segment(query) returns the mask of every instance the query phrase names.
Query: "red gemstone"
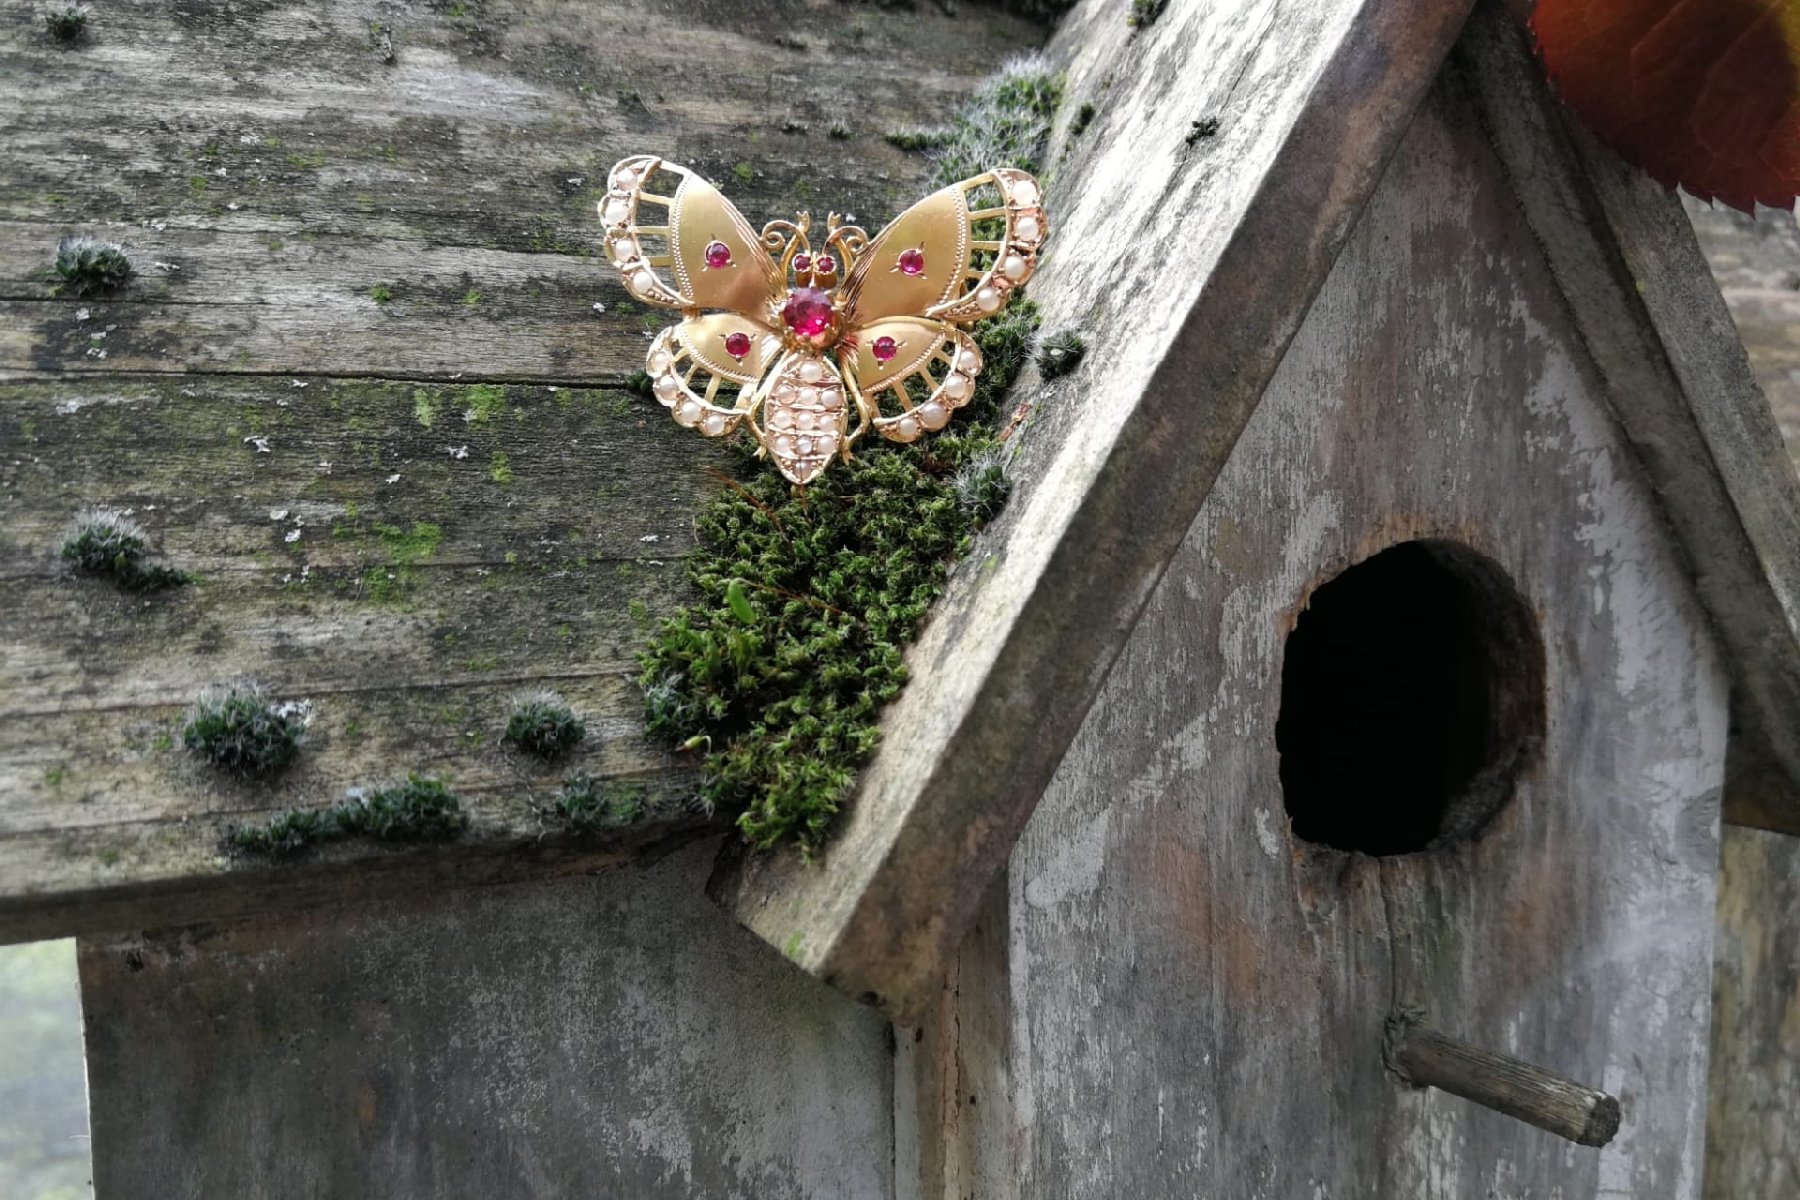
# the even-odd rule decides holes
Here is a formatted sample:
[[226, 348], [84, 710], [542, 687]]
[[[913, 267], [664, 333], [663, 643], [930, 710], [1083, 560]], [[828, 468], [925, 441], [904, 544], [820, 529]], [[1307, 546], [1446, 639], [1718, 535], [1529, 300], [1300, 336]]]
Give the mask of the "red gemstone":
[[795, 256], [792, 262], [793, 269], [798, 272], [806, 272], [810, 270], [812, 266], [812, 262], [810, 256], [806, 254], [800, 254]]
[[747, 334], [740, 331], [731, 333], [726, 336], [724, 343], [726, 352], [735, 359], [742, 360], [749, 354], [752, 347], [751, 339]]
[[871, 347], [871, 351], [875, 359], [880, 362], [886, 362], [894, 358], [897, 353], [897, 344], [894, 338], [887, 336], [881, 336], [874, 341]]
[[816, 260], [815, 269], [820, 275], [830, 275], [835, 273], [837, 266], [834, 258], [829, 255], [823, 255]]
[[788, 293], [787, 303], [781, 306], [781, 319], [787, 323], [787, 327], [802, 337], [816, 337], [831, 327], [831, 295], [822, 288], [800, 287]]
[[732, 261], [731, 249], [723, 242], [715, 240], [707, 245], [704, 252], [706, 265], [712, 269], [721, 269], [730, 265]]
[[917, 248], [911, 248], [902, 251], [898, 258], [897, 268], [903, 273], [910, 276], [916, 276], [922, 274], [925, 268], [925, 260], [922, 250]]

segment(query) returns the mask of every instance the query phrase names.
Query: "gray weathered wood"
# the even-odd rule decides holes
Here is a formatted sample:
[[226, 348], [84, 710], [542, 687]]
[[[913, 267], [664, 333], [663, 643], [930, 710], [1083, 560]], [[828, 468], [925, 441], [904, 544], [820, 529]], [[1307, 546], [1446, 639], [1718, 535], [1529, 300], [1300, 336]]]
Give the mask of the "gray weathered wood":
[[1800, 1194], [1800, 1054], [1800, 839], [1756, 830], [1727, 827], [1724, 831], [1712, 1004], [1711, 1064], [1704, 1192], [1705, 1200], [1735, 1200]]
[[[1013, 1077], [1021, 1194], [1032, 1196], [1656, 1197], [1691, 1200], [1699, 1193], [1718, 809], [1725, 764], [1727, 678], [1708, 621], [1636, 452], [1609, 415], [1606, 392], [1474, 106], [1452, 79], [1419, 115], [1011, 857]], [[1297, 840], [1285, 812], [1276, 739], [1286, 636], [1318, 584], [1395, 541], [1451, 538], [1498, 562], [1523, 593], [1542, 628], [1548, 713], [1542, 748], [1504, 809], [1475, 841], [1376, 859]], [[1459, 1037], [1604, 1088], [1624, 1107], [1622, 1134], [1597, 1156], [1442, 1093], [1401, 1088], [1380, 1062], [1382, 1021], [1397, 1004], [1455, 1015]]]
[[[605, 168], [629, 151], [659, 151], [712, 175], [755, 221], [803, 207], [848, 209], [874, 224], [918, 196], [931, 166], [882, 140], [897, 125], [940, 122], [1004, 59], [1041, 41], [1041, 31], [992, 7], [821, 10], [799, 3], [487, 3], [393, 7], [361, 3], [172, 5], [125, 0], [94, 8], [83, 42], [68, 50], [45, 38], [37, 7], [11, 3], [0, 45], [0, 939], [159, 926], [329, 898], [599, 867], [695, 826], [690, 765], [641, 739], [634, 661], [656, 619], [681, 598], [694, 509], [714, 490], [721, 452], [617, 387], [664, 318], [630, 305], [595, 249], [594, 203]], [[225, 853], [227, 828], [288, 807], [320, 806], [414, 770], [444, 777], [468, 802], [475, 823], [457, 847], [395, 851], [351, 845], [275, 867]], [[313, 708], [309, 744], [295, 768], [267, 784], [220, 778], [178, 750], [180, 714], [203, 687], [244, 675]], [[124, 507], [200, 585], [145, 598], [66, 575], [55, 551], [75, 513], [94, 504]], [[673, 812], [610, 840], [571, 840], [538, 813], [574, 769], [649, 790]], [[536, 684], [555, 687], [586, 716], [595, 736], [567, 763], [539, 769], [504, 751], [497, 738], [509, 694]], [[120, 294], [87, 300], [53, 297], [45, 274], [62, 234], [83, 231], [127, 242], [140, 273]], [[392, 32], [397, 61], [382, 62], [371, 23]], [[395, 550], [421, 524], [438, 532]]]
[[1618, 1099], [1513, 1057], [1464, 1043], [1425, 1026], [1417, 1014], [1400, 1012], [1389, 1015], [1384, 1032], [1383, 1061], [1403, 1082], [1419, 1088], [1436, 1087], [1584, 1146], [1605, 1147], [1618, 1132], [1621, 1114]]
[[[1027, 380], [1021, 400], [1045, 402], [1023, 429], [1015, 498], [955, 581], [911, 657], [916, 681], [885, 719], [883, 747], [863, 780], [843, 831], [817, 866], [786, 858], [758, 860], [718, 885], [747, 924], [810, 970], [906, 1019], [922, 1011], [987, 887], [1242, 427], [1467, 11], [1465, 0], [1401, 3], [1330, 0], [1283, 8], [1249, 0], [1170, 6], [1154, 25], [1133, 35], [1114, 4], [1092, 0], [1066, 17], [1053, 48], [1068, 65], [1071, 109], [1088, 100], [1099, 105], [1094, 122], [1064, 161], [1047, 197], [1056, 241], [1033, 287], [1050, 327], [1079, 326], [1091, 347], [1082, 371], [1052, 391]], [[1216, 136], [1189, 139], [1191, 120], [1218, 118]]]
[[1541, 68], [1514, 22], [1497, 2], [1480, 9], [1460, 52], [1488, 110], [1491, 133], [1612, 398], [1611, 409], [1635, 447], [1693, 567], [1696, 581], [1729, 655], [1739, 712], [1725, 816], [1734, 822], [1800, 832], [1800, 484], [1679, 200], [1572, 124], [1541, 82]]
[[699, 895], [711, 852], [696, 846], [649, 869], [325, 909], [295, 917], [81, 943], [96, 1194], [102, 1200], [302, 1200], [328, 1196], [509, 1200], [553, 1196], [674, 1200], [700, 1196], [795, 1200], [888, 1200], [892, 1195], [892, 1060], [885, 1022], [790, 968]]

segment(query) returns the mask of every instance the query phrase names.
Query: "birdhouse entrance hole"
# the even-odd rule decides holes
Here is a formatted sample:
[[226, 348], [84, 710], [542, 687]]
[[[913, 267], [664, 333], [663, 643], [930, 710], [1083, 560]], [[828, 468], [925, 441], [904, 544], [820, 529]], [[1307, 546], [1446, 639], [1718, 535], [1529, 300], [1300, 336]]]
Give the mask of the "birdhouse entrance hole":
[[1286, 641], [1276, 738], [1284, 799], [1295, 835], [1308, 841], [1375, 856], [1405, 854], [1475, 836], [1509, 800], [1518, 776], [1540, 747], [1545, 723], [1544, 650], [1534, 614], [1499, 564], [1457, 543], [1432, 540], [1401, 543], [1358, 563], [1317, 588]]

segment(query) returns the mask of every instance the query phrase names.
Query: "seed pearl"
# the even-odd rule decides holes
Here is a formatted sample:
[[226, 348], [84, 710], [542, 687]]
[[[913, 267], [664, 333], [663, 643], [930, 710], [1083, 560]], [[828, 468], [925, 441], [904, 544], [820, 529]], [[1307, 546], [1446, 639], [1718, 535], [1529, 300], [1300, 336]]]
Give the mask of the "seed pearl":
[[724, 432], [726, 424], [726, 418], [723, 414], [716, 412], [708, 412], [702, 423], [702, 432], [708, 436], [718, 436]]
[[616, 261], [626, 261], [636, 257], [639, 252], [639, 247], [635, 240], [629, 237], [620, 237], [610, 245]]
[[947, 410], [937, 402], [933, 401], [924, 404], [915, 410], [916, 416], [925, 429], [932, 430], [940, 429], [947, 423], [949, 415]]
[[919, 429], [917, 420], [911, 414], [900, 418], [895, 425], [896, 432], [902, 441], [911, 441], [918, 435]]
[[697, 423], [701, 415], [701, 406], [699, 402], [692, 399], [685, 399], [675, 407], [675, 418], [679, 424], [690, 427]]
[[842, 406], [842, 397], [836, 389], [823, 389], [820, 394], [820, 405], [827, 410], [836, 410]]
[[647, 365], [652, 374], [660, 376], [667, 372], [671, 364], [671, 356], [665, 351], [659, 349], [651, 353], [648, 358]]
[[773, 429], [781, 430], [791, 428], [794, 422], [794, 415], [788, 410], [784, 408], [777, 408], [769, 418], [769, 426]]
[[821, 378], [824, 372], [823, 365], [816, 360], [809, 360], [801, 362], [798, 371], [800, 379], [808, 383], [815, 383]]
[[990, 286], [980, 288], [976, 295], [976, 302], [979, 309], [984, 312], [992, 312], [1000, 307], [1000, 297], [998, 291]]
[[953, 374], [946, 379], [942, 389], [945, 395], [953, 400], [964, 400], [970, 393], [970, 381], [964, 376], [957, 374]]
[[1026, 216], [1019, 219], [1015, 226], [1015, 235], [1019, 241], [1034, 242], [1038, 239], [1040, 231], [1039, 224], [1036, 218], [1031, 216]]
[[1026, 264], [1023, 258], [1017, 255], [1008, 255], [1001, 264], [1001, 273], [1009, 280], [1018, 281], [1026, 275]]
[[774, 450], [779, 455], [791, 457], [794, 450], [794, 439], [784, 433], [774, 439]]
[[805, 431], [809, 431], [813, 429], [815, 420], [815, 414], [807, 411], [802, 411], [796, 415], [796, 425], [798, 429]]
[[799, 390], [798, 401], [801, 405], [812, 407], [818, 404], [820, 396], [819, 390], [815, 387], [805, 387]]
[[957, 361], [957, 369], [972, 375], [980, 372], [982, 364], [980, 353], [971, 349], [966, 349], [960, 352]]
[[652, 291], [655, 286], [655, 278], [647, 269], [640, 269], [632, 273], [629, 278], [633, 291], [642, 296]]
[[797, 449], [799, 454], [804, 455], [809, 455], [813, 452], [814, 446], [814, 442], [812, 438], [808, 437], [800, 437], [797, 442]]
[[1012, 199], [1017, 203], [1023, 205], [1030, 205], [1035, 203], [1039, 195], [1038, 188], [1031, 182], [1024, 179], [1014, 184], [1011, 191]]
[[681, 392], [680, 381], [673, 374], [666, 374], [659, 377], [654, 384], [654, 391], [657, 396], [665, 401], [671, 400]]
[[638, 178], [634, 170], [625, 169], [618, 172], [612, 179], [612, 186], [618, 190], [627, 191], [636, 186], [638, 182]]
[[607, 201], [602, 213], [602, 218], [607, 225], [622, 225], [627, 221], [630, 211], [628, 203], [624, 199], [615, 198]]

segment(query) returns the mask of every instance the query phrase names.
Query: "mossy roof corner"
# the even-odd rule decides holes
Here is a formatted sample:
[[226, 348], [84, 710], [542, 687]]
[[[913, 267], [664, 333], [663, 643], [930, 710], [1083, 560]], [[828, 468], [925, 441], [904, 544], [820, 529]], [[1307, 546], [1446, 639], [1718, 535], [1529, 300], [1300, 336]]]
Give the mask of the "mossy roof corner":
[[[1470, 0], [1311, 0], [1271, 30], [1248, 2], [1170, 7], [1154, 25], [1131, 31], [1110, 4], [1081, 4], [1062, 24], [1048, 52], [1069, 83], [1064, 132], [1085, 100], [1099, 109], [1074, 152], [1052, 146], [1055, 243], [1032, 288], [1049, 329], [1080, 325], [1088, 347], [1071, 413], [1030, 428], [1011, 503], [956, 575], [910, 657], [916, 680], [884, 715], [881, 749], [860, 779], [841, 831], [816, 863], [791, 854], [745, 855], [720, 868], [711, 890], [741, 921], [805, 969], [906, 1022], [920, 1016], [1162, 572], [1200, 508], [1417, 109], [1454, 52], [1456, 73], [1479, 92], [1503, 160], [1528, 178], [1520, 197], [1568, 294], [1609, 389], [1620, 395], [1655, 392], [1657, 404], [1618, 416], [1634, 444], [1677, 428], [1692, 454], [1645, 462], [1723, 636], [1764, 770], [1752, 798], [1728, 804], [1728, 817], [1800, 827], [1800, 654], [1786, 597], [1800, 597], [1800, 502], [1778, 436], [1752, 380], [1710, 276], [1672, 197], [1625, 174], [1563, 119], [1514, 17], [1496, 0], [1473, 13]], [[1649, 338], [1667, 362], [1655, 379], [1637, 369]], [[1197, 147], [1186, 116], [1219, 122]]]

